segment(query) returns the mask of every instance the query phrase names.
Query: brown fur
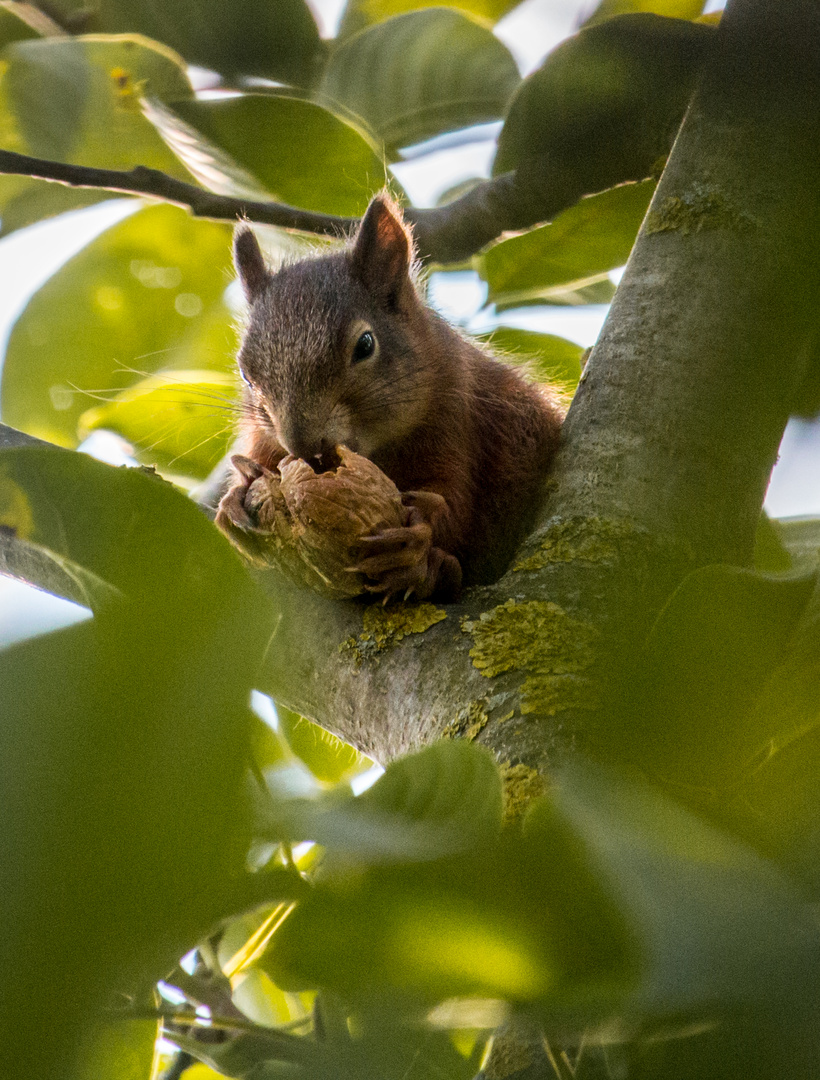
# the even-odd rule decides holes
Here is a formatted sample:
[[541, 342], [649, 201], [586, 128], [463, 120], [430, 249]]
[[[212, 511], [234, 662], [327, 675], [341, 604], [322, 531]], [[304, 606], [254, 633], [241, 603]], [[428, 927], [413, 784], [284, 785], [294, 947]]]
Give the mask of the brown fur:
[[[390, 564], [390, 553], [408, 546], [395, 537], [373, 545], [362, 563], [385, 593], [409, 589], [420, 595], [456, 593], [459, 561], [464, 584], [486, 583], [500, 576], [532, 521], [545, 475], [557, 447], [563, 410], [548, 388], [535, 385], [470, 342], [422, 303], [413, 284], [413, 246], [398, 208], [384, 195], [372, 201], [352, 247], [340, 253], [302, 261], [272, 274], [266, 272], [254, 238], [246, 228], [238, 231], [235, 246], [237, 268], [251, 308], [238, 359], [247, 386], [244, 454], [273, 468], [287, 451], [309, 460], [340, 442], [371, 459], [405, 492], [408, 507], [408, 539], [415, 528], [424, 566], [408, 578], [406, 558]], [[376, 338], [377, 354], [354, 363], [351, 358], [357, 341], [368, 331]], [[426, 498], [422, 493], [436, 493], [445, 501]]]

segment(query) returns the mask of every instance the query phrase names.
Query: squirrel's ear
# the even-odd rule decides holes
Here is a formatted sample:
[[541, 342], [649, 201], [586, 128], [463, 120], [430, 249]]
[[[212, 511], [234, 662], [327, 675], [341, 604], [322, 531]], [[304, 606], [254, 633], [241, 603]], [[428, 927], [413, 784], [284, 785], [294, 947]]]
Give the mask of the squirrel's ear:
[[252, 230], [244, 225], [240, 225], [234, 233], [233, 249], [234, 263], [247, 300], [251, 302], [260, 294], [268, 279], [269, 275], [257, 240]]
[[353, 270], [368, 290], [392, 302], [396, 301], [404, 288], [411, 287], [409, 273], [413, 258], [413, 241], [409, 230], [405, 224], [399, 207], [387, 194], [379, 194], [372, 200], [361, 222], [351, 254]]

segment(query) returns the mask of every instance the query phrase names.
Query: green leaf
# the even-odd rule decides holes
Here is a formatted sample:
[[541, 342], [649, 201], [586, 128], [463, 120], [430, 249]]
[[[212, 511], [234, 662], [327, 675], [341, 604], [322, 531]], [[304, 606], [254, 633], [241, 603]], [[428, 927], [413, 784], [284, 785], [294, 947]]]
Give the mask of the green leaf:
[[[783, 532], [781, 523], [769, 517], [765, 511], [761, 511], [755, 538], [754, 560], [754, 568], [758, 573], [773, 574], [789, 571], [792, 567], [793, 563], [792, 557], [783, 542]], [[818, 546], [820, 546], [820, 537], [818, 537]]]
[[642, 12], [650, 12], [667, 17], [691, 20], [697, 18], [702, 12], [705, 5], [704, 0], [601, 0], [594, 12], [583, 24], [587, 27], [619, 15]]
[[384, 144], [393, 159], [400, 148], [453, 129], [500, 118], [521, 77], [509, 50], [483, 25], [461, 12], [438, 8], [398, 15], [344, 40], [333, 50], [319, 87], [320, 98], [337, 103], [359, 117]]
[[136, 448], [139, 460], [146, 464], [155, 464], [162, 470], [202, 479], [226, 454], [235, 437], [234, 422], [238, 392], [235, 379], [227, 374], [204, 371], [183, 371], [152, 375], [113, 397], [109, 402], [86, 411], [79, 419], [79, 439], [84, 439], [92, 430], [107, 429], [118, 433]]
[[81, 0], [55, 0], [49, 7], [58, 15], [84, 13], [83, 28], [92, 33], [139, 33], [168, 45], [180, 53], [188, 63], [200, 65], [230, 77], [240, 74], [261, 76], [306, 86], [310, 81], [321, 49], [318, 30], [305, 0], [211, 0], [204, 5], [196, 0], [176, 0], [158, 5], [150, 0], [99, 0], [92, 7]]
[[793, 646], [791, 636], [797, 628], [815, 584], [813, 578], [771, 579], [730, 566], [710, 566], [695, 571], [684, 580], [659, 615], [636, 667], [623, 726], [631, 751], [655, 774], [684, 787], [723, 787], [735, 781], [777, 742], [794, 736], [795, 721], [760, 705], [761, 696], [778, 665], [786, 660]]
[[470, 843], [474, 844], [494, 835], [500, 829], [502, 812], [502, 789], [499, 773], [492, 755], [481, 746], [462, 740], [442, 740], [425, 749], [392, 762], [376, 783], [359, 797], [358, 805], [401, 817], [409, 820], [453, 827]]
[[[7, 149], [26, 154], [102, 168], [130, 169], [137, 163], [164, 171], [184, 180], [190, 177], [142, 113], [141, 97], [144, 93], [173, 102], [191, 96], [191, 88], [181, 59], [168, 49], [139, 37], [74, 37], [59, 37], [17, 42], [3, 50], [4, 65], [0, 65], [0, 143]], [[4, 234], [41, 218], [111, 197], [110, 193], [83, 191], [21, 177], [1, 177], [0, 182], [0, 210]]]
[[159, 1035], [158, 1021], [129, 1019], [109, 1022], [101, 1026], [87, 1042], [81, 1051], [77, 1074], [71, 1080], [99, 1080], [104, 1077], [108, 1080], [146, 1080], [151, 1076], [155, 1042]]
[[[497, 835], [501, 822], [502, 796], [499, 776], [492, 757], [480, 747], [462, 741], [443, 741], [392, 763], [376, 783], [355, 800], [335, 791], [316, 799], [282, 799], [274, 789], [275, 804], [259, 806], [258, 832], [269, 840], [315, 840], [330, 850], [330, 854], [368, 864], [429, 860], [485, 844]], [[336, 865], [331, 857], [326, 864]]]
[[796, 570], [808, 573], [816, 569], [820, 560], [820, 518], [800, 517], [799, 518], [781, 519], [775, 522], [782, 543], [792, 560], [792, 565]]
[[637, 184], [623, 184], [597, 195], [587, 197], [557, 216], [553, 222], [496, 244], [476, 259], [477, 270], [489, 285], [488, 301], [504, 306], [550, 299], [560, 286], [596, 277], [620, 266], [626, 262], [654, 190], [653, 180]]
[[[157, 206], [145, 209], [103, 233], [57, 272], [32, 298], [12, 330], [2, 376], [3, 421], [60, 445], [76, 445], [78, 420], [96, 395], [129, 388], [153, 370], [175, 368], [177, 360], [192, 367], [185, 339], [194, 318], [220, 301], [229, 275], [229, 226], [195, 221], [177, 207]], [[205, 354], [197, 358], [196, 367], [225, 369], [231, 364], [228, 340], [223, 355]]]
[[[584, 1017], [602, 1017], [632, 984], [634, 970], [632, 942], [618, 913], [591, 875], [585, 853], [561, 819], [552, 820], [548, 837], [522, 838], [515, 832], [498, 834], [495, 801], [488, 816], [485, 797], [478, 791], [489, 762], [456, 743], [442, 742], [400, 762], [356, 802], [370, 799], [377, 809], [401, 808], [403, 815], [422, 823], [456, 821], [461, 829], [472, 812], [487, 821], [480, 844], [465, 852], [432, 859], [408, 849], [403, 862], [365, 863], [328, 860], [310, 895], [278, 929], [260, 963], [283, 989], [326, 987], [355, 1000], [391, 999], [396, 994], [428, 1002], [455, 996], [491, 996], [509, 1000], [549, 1002], [557, 1010], [579, 1010]], [[463, 808], [457, 806], [467, 772], [470, 776]]]
[[581, 375], [581, 362], [584, 351], [583, 347], [558, 336], [504, 326], [500, 326], [486, 334], [478, 335], [479, 339], [484, 340], [505, 362], [526, 365], [540, 382], [559, 385], [569, 391], [574, 390]]
[[[788, 1000], [798, 1005], [814, 982], [820, 947], [820, 934], [810, 909], [793, 884], [751, 850], [643, 783], [579, 762], [560, 771], [557, 806], [583, 843], [601, 881], [608, 881], [639, 940], [644, 960], [644, 977], [629, 1006], [640, 1016], [718, 1015], [737, 1006]], [[536, 833], [541, 826], [537, 814], [531, 826]]]
[[326, 783], [334, 784], [360, 770], [367, 759], [352, 747], [318, 725], [278, 704], [277, 714], [281, 728], [290, 748], [307, 766], [316, 779]]
[[139, 470], [117, 469], [64, 450], [36, 447], [0, 453], [4, 492], [17, 510], [10, 524], [19, 534], [86, 568], [125, 594], [84, 623], [16, 645], [0, 653], [3, 717], [0, 729], [0, 810], [4, 831], [4, 885], [0, 891], [1, 963], [15, 990], [0, 1000], [0, 1020], [10, 1058], [25, 1059], [31, 1076], [69, 1074], [79, 1034], [92, 1027], [97, 1009], [121, 992], [131, 993], [152, 983], [211, 928], [234, 878], [240, 878], [250, 833], [242, 782], [249, 753], [247, 698], [271, 628], [271, 612], [227, 542], [192, 503], [171, 486]]
[[561, 43], [522, 84], [513, 99], [500, 137], [494, 167], [495, 175], [517, 168], [519, 180], [536, 198], [545, 182], [582, 194], [604, 190], [627, 180], [640, 180], [652, 175], [656, 163], [668, 153], [714, 35], [713, 27], [651, 14], [624, 15], [587, 28]]
[[46, 446], [0, 450], [0, 525], [17, 538], [38, 545], [79, 566], [131, 599], [138, 599], [148, 577], [156, 589], [191, 593], [212, 588], [236, 593], [237, 603], [249, 597], [250, 582], [244, 566], [224, 537], [190, 499], [150, 470], [115, 468], [84, 455]]
[[[221, 101], [202, 101], [181, 103], [175, 108], [182, 120], [231, 157], [266, 189], [272, 198], [308, 209], [335, 214], [355, 216], [363, 214], [372, 193], [385, 186], [385, 167], [375, 147], [362, 132], [318, 104], [287, 95], [270, 93], [245, 95]], [[194, 143], [189, 150], [192, 155], [200, 150]]]
[[517, 4], [521, 0], [347, 0], [338, 36], [343, 37], [362, 29], [367, 25], [380, 22], [391, 17], [420, 9], [437, 8], [454, 8], [466, 12], [491, 24], [499, 19]]

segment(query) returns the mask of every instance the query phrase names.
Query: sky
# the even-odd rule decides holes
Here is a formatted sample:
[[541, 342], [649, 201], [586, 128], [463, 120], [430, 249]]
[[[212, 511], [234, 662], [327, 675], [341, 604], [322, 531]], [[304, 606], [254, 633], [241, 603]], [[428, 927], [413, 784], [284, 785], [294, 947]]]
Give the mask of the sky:
[[[0, 242], [0, 355], [12, 325], [30, 297], [60, 265], [87, 244], [91, 238], [132, 212], [138, 204], [133, 200], [118, 199], [21, 230]], [[473, 129], [470, 142], [446, 137], [434, 141], [436, 151], [421, 158], [411, 150], [395, 168], [396, 175], [416, 205], [433, 205], [438, 194], [466, 176], [489, 175], [496, 124]], [[584, 16], [595, 6], [594, 0], [526, 0], [496, 25], [495, 31], [510, 49], [524, 75], [531, 71], [556, 44], [575, 29]], [[820, 428], [814, 424], [793, 421], [787, 431], [767, 498], [767, 509], [775, 516], [820, 513], [820, 480], [816, 463], [820, 454]], [[0, 576], [0, 645], [53, 626], [66, 624], [89, 615], [85, 610]], [[447, 317], [478, 332], [495, 324], [492, 311], [481, 311], [485, 289], [475, 273], [433, 275], [430, 301]], [[530, 309], [504, 313], [504, 324], [549, 331], [586, 346], [594, 343], [606, 314], [605, 306], [583, 308], [556, 307], [547, 312]], [[345, 0], [308, 0], [324, 36], [333, 35]], [[722, 8], [722, 0], [713, 0], [706, 10]]]

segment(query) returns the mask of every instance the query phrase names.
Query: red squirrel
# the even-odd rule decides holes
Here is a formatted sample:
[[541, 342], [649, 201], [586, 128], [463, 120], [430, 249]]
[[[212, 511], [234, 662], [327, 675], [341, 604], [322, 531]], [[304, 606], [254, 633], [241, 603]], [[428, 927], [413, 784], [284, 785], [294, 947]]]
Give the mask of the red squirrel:
[[[340, 443], [372, 461], [397, 485], [406, 509], [406, 525], [363, 539], [358, 566], [376, 594], [454, 599], [465, 585], [488, 583], [502, 575], [534, 517], [546, 473], [557, 448], [563, 412], [553, 389], [535, 384], [466, 339], [421, 301], [414, 282], [415, 254], [412, 237], [396, 204], [383, 193], [371, 202], [352, 243], [342, 251], [300, 261], [269, 273], [253, 231], [241, 225], [234, 239], [235, 264], [250, 310], [238, 357], [239, 371], [246, 384], [241, 453], [271, 470], [289, 453], [321, 468], [321, 458]], [[221, 515], [251, 479], [238, 475], [220, 507]]]

